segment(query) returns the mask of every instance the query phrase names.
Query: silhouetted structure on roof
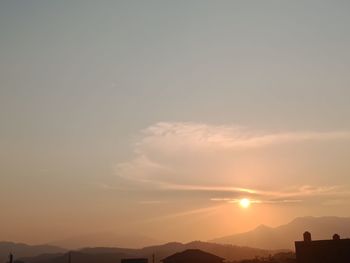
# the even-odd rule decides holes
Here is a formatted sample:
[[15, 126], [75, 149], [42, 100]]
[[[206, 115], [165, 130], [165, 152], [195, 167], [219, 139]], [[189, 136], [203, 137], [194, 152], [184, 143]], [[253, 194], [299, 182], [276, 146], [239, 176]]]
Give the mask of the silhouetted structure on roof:
[[224, 259], [215, 255], [202, 251], [198, 249], [190, 249], [172, 255], [162, 260], [160, 260], [164, 263], [195, 263], [193, 262], [202, 263], [221, 263], [225, 260]]
[[312, 241], [311, 234], [308, 232], [304, 232], [304, 241], [296, 241], [295, 243], [296, 255], [297, 263], [350, 263], [350, 239], [340, 239], [340, 236], [338, 234], [334, 234], [332, 240], [320, 240]]
[[128, 259], [123, 259], [122, 258], [121, 263], [148, 263], [148, 259], [146, 258], [130, 258]]

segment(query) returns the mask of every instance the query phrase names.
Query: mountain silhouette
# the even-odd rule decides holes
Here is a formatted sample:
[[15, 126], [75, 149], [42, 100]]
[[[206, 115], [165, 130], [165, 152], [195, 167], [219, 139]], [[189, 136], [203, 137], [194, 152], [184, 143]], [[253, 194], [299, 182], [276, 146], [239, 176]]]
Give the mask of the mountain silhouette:
[[[157, 262], [173, 254], [189, 249], [198, 249], [213, 254], [231, 261], [254, 258], [256, 256], [265, 257], [281, 249], [294, 249], [294, 241], [302, 239], [303, 232], [308, 231], [312, 233], [313, 240], [322, 239], [331, 239], [334, 233], [339, 234], [341, 238], [346, 238], [350, 237], [350, 218], [332, 217], [302, 217], [295, 219], [287, 224], [276, 227], [270, 227], [261, 225], [251, 231], [215, 239], [209, 242], [194, 241], [186, 244], [175, 242], [141, 248], [122, 248], [110, 246], [106, 247], [90, 247], [71, 252], [75, 262], [119, 262], [120, 258], [137, 257], [148, 257], [150, 260], [153, 253]], [[66, 250], [60, 247], [48, 245], [32, 246], [20, 243], [4, 242], [0, 242], [0, 262], [6, 262], [9, 252], [14, 253], [16, 259], [20, 259], [26, 263], [54, 263], [67, 262], [68, 255]], [[89, 240], [89, 244], [94, 245], [93, 240]]]
[[[87, 248], [71, 252], [72, 263], [111, 263], [120, 262], [120, 259], [125, 258], [129, 258], [136, 257], [134, 258], [144, 257], [149, 258], [150, 262], [154, 253], [155, 257], [155, 262], [159, 262], [163, 259], [178, 252], [184, 251], [188, 249], [198, 249], [213, 254], [231, 261], [253, 258], [257, 256], [261, 257], [265, 257], [272, 253], [271, 251], [246, 247], [241, 247], [230, 245], [215, 244], [206, 242], [195, 241], [185, 244], [175, 242], [169, 243], [163, 245], [146, 247], [141, 249], [117, 248], [105, 248], [101, 247], [93, 248]], [[34, 257], [30, 257], [19, 259], [26, 263], [66, 263], [68, 258], [68, 253], [63, 253], [59, 254], [47, 254]]]
[[66, 250], [62, 248], [54, 246], [48, 245], [29, 245], [21, 243], [7, 242], [0, 242], [0, 262], [7, 262], [8, 256], [10, 252], [14, 254], [15, 258], [26, 257], [31, 257], [43, 254], [44, 253], [64, 253]]
[[247, 232], [223, 237], [211, 240], [211, 242], [222, 244], [230, 244], [242, 246], [247, 246], [265, 249], [294, 249], [294, 241], [298, 240], [302, 240], [302, 236], [303, 232], [308, 231], [312, 233], [312, 237], [314, 240], [321, 239], [331, 239], [334, 233], [338, 233], [343, 238], [350, 238], [350, 218], [334, 217], [299, 217], [287, 224], [276, 227], [270, 227], [263, 225], [261, 225], [254, 229]]
[[124, 235], [118, 234], [111, 232], [101, 232], [97, 233], [93, 233], [69, 238], [62, 240], [51, 242], [48, 244], [61, 247], [68, 249], [75, 250], [87, 247], [117, 247], [140, 248], [152, 245], [161, 244], [162, 242], [158, 240], [146, 236], [140, 235]]

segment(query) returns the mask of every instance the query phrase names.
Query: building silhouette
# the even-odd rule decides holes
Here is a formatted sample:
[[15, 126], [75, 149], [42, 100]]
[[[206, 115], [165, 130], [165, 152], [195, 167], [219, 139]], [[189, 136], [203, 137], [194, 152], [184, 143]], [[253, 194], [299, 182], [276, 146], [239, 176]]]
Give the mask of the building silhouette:
[[161, 261], [161, 262], [166, 263], [191, 263], [195, 262], [206, 263], [221, 263], [225, 260], [224, 259], [215, 255], [202, 251], [198, 249], [190, 249], [174, 254], [162, 260]]
[[340, 239], [340, 237], [337, 233], [333, 235], [333, 239], [329, 240], [317, 240], [313, 241], [310, 232], [305, 232], [303, 236], [305, 240], [301, 241], [296, 241], [295, 244], [296, 257], [297, 263], [350, 263], [350, 239]]
[[9, 253], [9, 261], [7, 262], [12, 263], [13, 263], [14, 257], [12, 253]]
[[121, 263], [148, 263], [148, 259], [146, 258], [131, 258], [127, 259], [121, 259]]

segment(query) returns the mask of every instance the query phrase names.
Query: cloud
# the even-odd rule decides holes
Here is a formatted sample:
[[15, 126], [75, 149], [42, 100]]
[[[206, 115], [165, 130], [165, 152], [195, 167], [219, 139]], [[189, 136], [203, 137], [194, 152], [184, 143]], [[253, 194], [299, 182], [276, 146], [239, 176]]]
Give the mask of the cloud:
[[[255, 204], [276, 204], [295, 203], [299, 203], [303, 201], [299, 199], [275, 200], [263, 200], [249, 199], [250, 203]], [[220, 202], [224, 202], [236, 204], [241, 202], [241, 199], [220, 198], [212, 198], [211, 201]]]
[[[282, 191], [254, 191], [255, 195], [250, 195], [254, 198], [259, 198], [257, 199], [250, 199], [251, 203], [262, 204], [284, 204], [299, 203], [308, 198], [341, 197], [350, 197], [350, 192], [341, 186], [315, 186], [305, 185], [300, 187], [296, 188], [283, 189]], [[220, 197], [210, 198], [211, 201], [220, 202], [235, 203], [239, 203], [241, 199], [234, 198]], [[326, 200], [325, 203], [329, 203]]]
[[346, 131], [339, 131], [317, 132], [312, 131], [294, 132], [273, 132], [251, 131], [242, 126], [228, 125], [223, 125], [217, 126], [199, 123], [183, 122], [161, 122], [146, 128], [143, 132], [144, 136], [137, 146], [141, 148], [150, 144], [154, 147], [174, 147], [174, 142], [176, 143], [175, 150], [184, 145], [202, 149], [205, 148], [230, 148], [228, 149], [238, 148], [261, 147], [276, 144], [317, 140], [327, 140], [350, 139], [350, 132]]
[[157, 216], [157, 217], [146, 220], [142, 220], [145, 221], [151, 222], [154, 221], [162, 221], [167, 219], [171, 219], [173, 218], [191, 216], [201, 214], [208, 214], [217, 212], [217, 211], [224, 206], [220, 205], [216, 205], [214, 206], [210, 206], [202, 208], [192, 209], [181, 212], [173, 213], [163, 216]]
[[[242, 196], [254, 197], [259, 201], [267, 203], [282, 203], [293, 202], [309, 196], [322, 196], [335, 194], [339, 189], [335, 186], [311, 186], [299, 181], [293, 189], [289, 189], [283, 186], [277, 187], [274, 183], [277, 176], [283, 177], [283, 168], [288, 171], [289, 167], [281, 167], [279, 175], [275, 171], [279, 165], [272, 159], [267, 159], [269, 147], [284, 147], [289, 144], [304, 144], [312, 141], [320, 142], [336, 140], [350, 140], [350, 131], [333, 131], [321, 132], [317, 131], [277, 132], [255, 131], [241, 126], [231, 125], [210, 125], [201, 123], [183, 122], [161, 122], [150, 126], [142, 131], [140, 136], [133, 148], [135, 155], [131, 160], [117, 164], [116, 171], [119, 177], [140, 184], [145, 188], [149, 187], [162, 190], [200, 193], [206, 193], [208, 199], [221, 198], [231, 202]], [[251, 152], [260, 151], [258, 157]]]

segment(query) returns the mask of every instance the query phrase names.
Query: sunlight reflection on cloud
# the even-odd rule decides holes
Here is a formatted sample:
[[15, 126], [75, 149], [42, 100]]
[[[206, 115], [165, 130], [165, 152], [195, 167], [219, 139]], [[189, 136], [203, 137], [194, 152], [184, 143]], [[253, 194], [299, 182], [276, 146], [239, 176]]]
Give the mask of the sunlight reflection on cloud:
[[283, 185], [277, 187], [273, 184], [277, 176], [268, 170], [277, 165], [275, 161], [266, 162], [251, 158], [248, 154], [257, 150], [261, 151], [259, 156], [266, 158], [267, 154], [266, 148], [273, 146], [283, 147], [288, 144], [293, 144], [311, 141], [350, 140], [350, 132], [342, 131], [317, 132], [313, 131], [291, 132], [274, 132], [254, 131], [237, 125], [210, 125], [201, 123], [181, 122], [159, 122], [143, 130], [141, 138], [135, 143], [134, 148], [135, 157], [130, 160], [116, 166], [117, 175], [125, 180], [142, 183], [142, 187], [153, 187], [157, 189], [165, 189], [170, 191], [205, 192], [213, 201], [218, 193], [223, 194], [222, 201], [235, 202], [243, 193], [247, 194], [258, 203], [296, 203], [308, 196], [322, 196], [339, 194], [338, 186], [311, 186], [298, 181], [299, 185], [289, 189]]

